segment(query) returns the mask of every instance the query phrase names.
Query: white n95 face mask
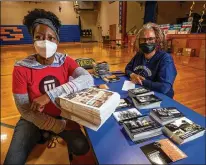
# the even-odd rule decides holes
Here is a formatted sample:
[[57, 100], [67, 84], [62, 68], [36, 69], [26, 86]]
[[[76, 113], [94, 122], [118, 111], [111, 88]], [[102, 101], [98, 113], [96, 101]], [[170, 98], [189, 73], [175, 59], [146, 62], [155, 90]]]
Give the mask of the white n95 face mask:
[[40, 41], [36, 41], [34, 42], [34, 46], [38, 54], [42, 57], [47, 59], [48, 58], [52, 56], [53, 56], [57, 49], [57, 44], [53, 42], [46, 40], [42, 40]]

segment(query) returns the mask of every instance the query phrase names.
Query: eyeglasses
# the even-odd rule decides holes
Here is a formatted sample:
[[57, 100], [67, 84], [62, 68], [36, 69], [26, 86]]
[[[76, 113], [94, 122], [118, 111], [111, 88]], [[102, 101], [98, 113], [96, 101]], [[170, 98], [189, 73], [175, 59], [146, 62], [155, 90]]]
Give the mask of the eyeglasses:
[[139, 42], [142, 43], [147, 43], [145, 42], [153, 43], [155, 41], [156, 37], [150, 37], [148, 38], [139, 38]]

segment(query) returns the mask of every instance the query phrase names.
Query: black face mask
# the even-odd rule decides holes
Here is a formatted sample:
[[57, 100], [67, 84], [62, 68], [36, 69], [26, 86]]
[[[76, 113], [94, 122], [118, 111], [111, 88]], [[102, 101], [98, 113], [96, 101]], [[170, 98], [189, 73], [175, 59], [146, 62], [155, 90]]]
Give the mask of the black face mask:
[[139, 44], [139, 47], [143, 53], [148, 54], [152, 52], [156, 47], [156, 43], [141, 43], [143, 44]]

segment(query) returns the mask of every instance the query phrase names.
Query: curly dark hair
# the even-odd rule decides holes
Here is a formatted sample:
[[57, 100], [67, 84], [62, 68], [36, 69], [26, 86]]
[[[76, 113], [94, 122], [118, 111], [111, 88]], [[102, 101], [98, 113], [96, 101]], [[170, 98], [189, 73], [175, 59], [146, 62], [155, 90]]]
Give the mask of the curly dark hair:
[[140, 29], [136, 35], [135, 48], [137, 50], [139, 50], [139, 38], [141, 33], [146, 30], [154, 30], [156, 37], [156, 42], [158, 46], [158, 49], [162, 50], [166, 50], [167, 48], [167, 44], [166, 40], [165, 35], [161, 29], [160, 26], [154, 23], [149, 22], [149, 23], [144, 24], [142, 28]]
[[59, 29], [60, 25], [61, 27], [61, 22], [57, 16], [53, 13], [49, 11], [47, 11], [43, 9], [34, 9], [34, 10], [27, 12], [29, 13], [25, 16], [24, 17], [23, 24], [26, 25], [30, 33], [32, 33], [32, 25], [35, 20], [39, 18], [45, 18], [51, 20], [49, 21], [53, 21], [52, 22], [56, 28], [57, 29]]

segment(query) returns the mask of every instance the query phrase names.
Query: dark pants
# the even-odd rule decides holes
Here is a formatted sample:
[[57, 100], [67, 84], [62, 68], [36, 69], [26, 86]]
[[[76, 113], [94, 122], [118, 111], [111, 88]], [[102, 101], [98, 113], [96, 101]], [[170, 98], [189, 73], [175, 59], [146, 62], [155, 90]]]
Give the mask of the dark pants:
[[[21, 118], [18, 122], [15, 128], [11, 143], [5, 159], [4, 164], [25, 164], [28, 156], [37, 143], [41, 141], [42, 139], [42, 132], [46, 132], [42, 130], [41, 130], [36, 126], [32, 123]], [[89, 150], [90, 147], [86, 138], [79, 128], [79, 131], [78, 129], [76, 130], [64, 131], [57, 135], [61, 137], [66, 141], [69, 152], [75, 155], [82, 155], [86, 154]]]

